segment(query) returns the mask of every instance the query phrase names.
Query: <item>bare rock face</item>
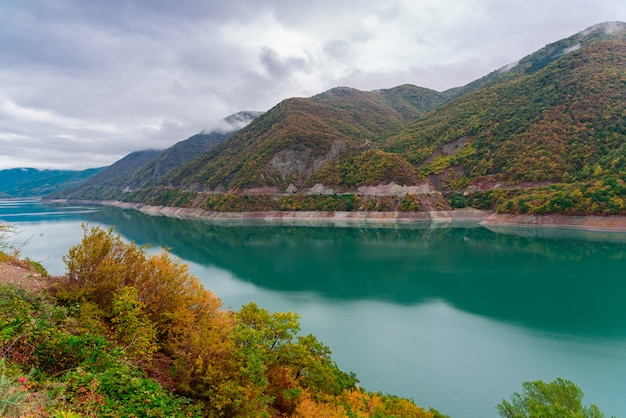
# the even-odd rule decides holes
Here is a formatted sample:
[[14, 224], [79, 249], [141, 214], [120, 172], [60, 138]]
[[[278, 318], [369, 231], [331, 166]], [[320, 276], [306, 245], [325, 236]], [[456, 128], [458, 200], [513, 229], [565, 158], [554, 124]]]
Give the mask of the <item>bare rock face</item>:
[[305, 191], [305, 194], [310, 195], [331, 195], [335, 194], [335, 190], [329, 187], [327, 187], [320, 183], [316, 183], [314, 186]]
[[409, 186], [399, 185], [393, 182], [388, 184], [372, 186], [362, 186], [357, 189], [358, 194], [362, 195], [377, 196], [396, 196], [403, 197], [409, 194], [419, 195], [436, 193], [436, 191], [429, 183], [425, 183], [418, 185], [413, 185]]
[[194, 182], [189, 185], [189, 190], [199, 192], [203, 191], [202, 185], [198, 182]]
[[279, 189], [277, 187], [263, 186], [265, 187], [249, 188], [248, 188], [241, 190], [241, 194], [246, 195], [254, 196], [255, 195], [275, 195], [279, 193]]
[[470, 136], [463, 136], [449, 143], [443, 145], [437, 148], [420, 166], [426, 166], [436, 158], [442, 155], [451, 156], [455, 154], [459, 151], [466, 145], [469, 144]]
[[270, 171], [278, 171], [284, 180], [290, 177], [295, 173], [299, 178], [306, 177], [311, 174], [312, 170], [311, 168], [312, 162], [310, 157], [311, 153], [311, 148], [305, 146], [302, 150], [285, 149], [280, 151], [273, 156], [269, 163], [269, 167]]
[[309, 147], [302, 147], [299, 149], [284, 149], [276, 153], [269, 162], [267, 171], [279, 173], [283, 180], [291, 179], [295, 176], [301, 185], [306, 179], [322, 167], [326, 163], [335, 158], [346, 148], [346, 143], [340, 140], [335, 140], [331, 146], [330, 150], [324, 155], [316, 157], [312, 156], [312, 149]]
[[339, 140], [335, 140], [332, 145], [331, 148], [327, 154], [323, 156], [316, 159], [313, 164], [313, 169], [312, 174], [321, 168], [323, 165], [339, 156], [339, 155], [346, 147], [346, 142]]

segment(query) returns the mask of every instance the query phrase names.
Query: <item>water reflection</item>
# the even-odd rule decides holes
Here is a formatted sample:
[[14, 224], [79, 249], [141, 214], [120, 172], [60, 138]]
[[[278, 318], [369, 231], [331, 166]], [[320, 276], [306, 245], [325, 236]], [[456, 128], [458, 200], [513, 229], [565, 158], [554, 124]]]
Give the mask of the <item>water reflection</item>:
[[0, 200], [0, 220], [12, 224], [27, 222], [39, 222], [53, 220], [77, 220], [79, 221], [83, 219], [82, 215], [99, 211], [99, 208], [75, 205], [73, 206], [61, 204], [49, 204], [43, 205], [40, 201], [31, 199], [8, 199], [4, 200]]
[[231, 272], [238, 278], [273, 291], [313, 292], [325, 298], [347, 300], [379, 300], [402, 304], [412, 304], [433, 300], [442, 300], [464, 311], [526, 326], [573, 334], [612, 336], [626, 336], [626, 305], [622, 302], [626, 292], [623, 272], [626, 265], [626, 243], [588, 240], [584, 234], [568, 232], [552, 232], [546, 238], [499, 233], [481, 227], [465, 228], [430, 228], [427, 224], [417, 228], [340, 228], [254, 225], [226, 226], [206, 222], [147, 216], [138, 212], [104, 208], [100, 211], [82, 214], [89, 222], [115, 225], [118, 232], [135, 242], [169, 247], [176, 256], [199, 264], [215, 266]]
[[[123, 237], [141, 244], [170, 247], [172, 253], [189, 263], [203, 281], [235, 308], [251, 300], [271, 310], [292, 310], [300, 313], [303, 332], [311, 332], [330, 346], [341, 368], [356, 372], [364, 387], [414, 398], [419, 405], [431, 405], [452, 416], [496, 417], [494, 405], [517, 390], [523, 380], [566, 378], [578, 383], [586, 393], [585, 400], [599, 405], [608, 414], [626, 414], [622, 399], [626, 369], [626, 309], [622, 304], [626, 287], [622, 280], [626, 247], [626, 234], [585, 234], [563, 231], [505, 230], [491, 231], [482, 227], [434, 228], [427, 224], [416, 227], [357, 228], [299, 227], [256, 225], [228, 226], [158, 217], [111, 208], [79, 208], [45, 205], [30, 201], [9, 210], [0, 200], [0, 219], [14, 223], [28, 235], [44, 234], [27, 244], [28, 256], [60, 260], [70, 246], [81, 241], [80, 223], [113, 225]], [[27, 212], [29, 216], [2, 218], [16, 212]]]

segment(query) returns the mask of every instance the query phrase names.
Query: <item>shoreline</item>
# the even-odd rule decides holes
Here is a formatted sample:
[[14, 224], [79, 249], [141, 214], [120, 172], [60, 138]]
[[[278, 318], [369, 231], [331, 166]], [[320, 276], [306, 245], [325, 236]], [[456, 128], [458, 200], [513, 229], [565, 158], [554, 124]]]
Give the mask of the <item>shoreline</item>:
[[494, 213], [483, 220], [480, 224], [487, 227], [491, 227], [549, 229], [557, 229], [583, 231], [608, 232], [617, 232], [622, 233], [626, 232], [626, 217], [613, 215], [603, 216], [591, 215], [587, 216], [549, 215], [518, 215], [500, 214]]
[[449, 211], [397, 212], [365, 212], [359, 211], [347, 212], [301, 211], [236, 212], [217, 212], [194, 208], [185, 208], [147, 205], [139, 203], [131, 203], [116, 201], [51, 200], [49, 202], [58, 202], [107, 206], [136, 210], [151, 216], [163, 216], [184, 219], [199, 219], [222, 223], [236, 223], [254, 221], [271, 224], [292, 224], [350, 226], [356, 226], [360, 224], [372, 225], [405, 225], [430, 224], [441, 226], [456, 223], [474, 224], [490, 228], [554, 229], [605, 232], [626, 232], [626, 217], [613, 215], [607, 216], [529, 215], [519, 215], [499, 214], [492, 211], [469, 208], [457, 209]]

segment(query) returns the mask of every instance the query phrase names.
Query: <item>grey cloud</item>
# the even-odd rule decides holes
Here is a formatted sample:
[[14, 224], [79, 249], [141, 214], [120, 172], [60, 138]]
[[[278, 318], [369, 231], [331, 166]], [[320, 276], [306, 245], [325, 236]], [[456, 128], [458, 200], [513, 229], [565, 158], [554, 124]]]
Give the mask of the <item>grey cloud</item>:
[[[626, 4], [620, 0], [545, 0], [539, 7], [531, 2], [504, 2], [497, 0], [426, 0], [422, 2], [357, 0], [331, 1], [272, 0], [268, 1], [126, 0], [95, 1], [73, 0], [23, 0], [2, 2], [0, 17], [0, 169], [17, 166], [82, 168], [109, 164], [129, 152], [149, 148], [163, 148], [203, 130], [215, 129], [224, 117], [243, 109], [266, 110], [288, 97], [312, 95], [341, 84], [369, 91], [408, 83], [442, 90], [472, 81], [547, 44], [605, 20], [626, 20]], [[232, 29], [243, 28], [243, 34], [230, 33]], [[256, 41], [269, 33], [268, 41]]]
[[324, 44], [324, 52], [329, 56], [334, 59], [340, 60], [344, 60], [348, 59], [351, 53], [350, 45], [346, 42], [340, 39], [334, 39]]
[[261, 62], [264, 68], [273, 79], [281, 79], [287, 77], [289, 77], [292, 72], [303, 71], [307, 71], [307, 64], [304, 59], [297, 57], [290, 57], [282, 58], [275, 51], [267, 47], [261, 51], [260, 58]]

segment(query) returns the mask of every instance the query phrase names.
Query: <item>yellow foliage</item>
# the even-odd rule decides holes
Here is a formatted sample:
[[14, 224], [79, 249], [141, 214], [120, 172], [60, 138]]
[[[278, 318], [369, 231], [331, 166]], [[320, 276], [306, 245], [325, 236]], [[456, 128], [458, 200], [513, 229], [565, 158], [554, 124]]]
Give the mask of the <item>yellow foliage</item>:
[[174, 262], [166, 251], [147, 260], [146, 273], [135, 285], [139, 291], [139, 298], [145, 303], [151, 318], [161, 330], [171, 335], [175, 335], [177, 328], [191, 326], [198, 322], [202, 316], [220, 316], [219, 309], [222, 303], [213, 293], [205, 289], [197, 278], [190, 274], [187, 265]]
[[102, 308], [108, 312], [110, 308], [114, 292], [125, 286], [131, 286], [142, 279], [147, 273], [145, 252], [144, 247], [124, 243], [119, 236], [114, 236], [112, 228], [106, 231], [97, 226], [88, 231], [86, 225], [83, 225], [84, 235], [82, 243], [71, 248], [63, 259], [67, 267], [70, 284], [86, 293]]
[[138, 292], [135, 287], [128, 286], [117, 292], [114, 298], [112, 310], [114, 315], [112, 319], [116, 335], [120, 341], [126, 345], [127, 352], [136, 357], [147, 360], [151, 359], [153, 354], [157, 351], [157, 330], [153, 322], [148, 319], [145, 310], [146, 305], [137, 298]]
[[104, 312], [95, 303], [82, 299], [79, 304], [79, 311], [77, 317], [78, 326], [80, 331], [93, 333], [103, 335], [107, 335], [107, 325], [104, 320]]
[[300, 329], [297, 314], [288, 313], [271, 313], [252, 304], [246, 305], [239, 312], [221, 311], [221, 301], [188, 272], [188, 267], [175, 261], [165, 252], [155, 255], [147, 255], [144, 247], [124, 242], [110, 230], [105, 231], [98, 227], [88, 230], [86, 226], [82, 243], [72, 248], [64, 259], [68, 267], [71, 285], [65, 296], [70, 301], [80, 302], [79, 327], [101, 327], [114, 332], [117, 340], [125, 345], [127, 354], [147, 360], [160, 348], [160, 358], [167, 358], [176, 391], [203, 403], [206, 416], [267, 416], [290, 415], [304, 417], [345, 417], [402, 416], [423, 418], [432, 416], [411, 402], [388, 396], [347, 389], [355, 386], [356, 376], [341, 371], [330, 357], [330, 350], [311, 335], [297, 336]]
[[184, 392], [201, 395], [220, 382], [226, 381], [236, 372], [232, 370], [233, 347], [228, 338], [231, 326], [228, 314], [220, 310], [221, 302], [212, 292], [206, 290], [198, 280], [188, 272], [187, 266], [176, 262], [165, 252], [154, 256], [147, 255], [144, 248], [131, 243], [125, 243], [110, 229], [106, 232], [98, 226], [89, 230], [84, 226], [85, 234], [81, 244], [71, 248], [65, 259], [73, 291], [84, 296], [91, 302], [97, 304], [113, 323], [118, 338], [127, 345], [129, 350], [137, 355], [149, 356], [156, 350], [155, 335], [165, 354], [175, 358], [177, 383]]
[[315, 400], [308, 391], [303, 392], [293, 416], [300, 418], [335, 417], [348, 417], [368, 418], [378, 416], [412, 418], [433, 418], [435, 414], [417, 406], [409, 400], [386, 395], [371, 393], [358, 388], [350, 390], [346, 390], [333, 401], [327, 402], [320, 402]]
[[349, 415], [361, 418], [367, 418], [377, 416], [385, 416], [409, 418], [434, 418], [434, 413], [417, 406], [411, 401], [393, 396], [367, 392], [359, 388], [344, 391], [338, 398], [338, 402], [343, 405], [351, 414]]
[[183, 328], [197, 324], [202, 316], [219, 316], [220, 301], [214, 294], [203, 287], [199, 280], [190, 274], [186, 265], [175, 262], [164, 250], [160, 255], [150, 256], [145, 252], [145, 247], [138, 246], [133, 243], [124, 243], [119, 236], [113, 234], [112, 229], [105, 231], [98, 226], [89, 230], [84, 226], [85, 235], [80, 245], [72, 247], [64, 258], [71, 284], [78, 293], [84, 294], [110, 316], [114, 296], [124, 287], [131, 286], [137, 288], [137, 300], [140, 301], [149, 318], [156, 326], [161, 336], [175, 335]]
[[295, 418], [317, 418], [321, 417], [336, 418], [344, 418], [348, 416], [345, 410], [341, 405], [337, 405], [330, 403], [324, 403], [316, 402], [307, 391], [306, 391], [301, 394], [299, 402], [292, 416]]

